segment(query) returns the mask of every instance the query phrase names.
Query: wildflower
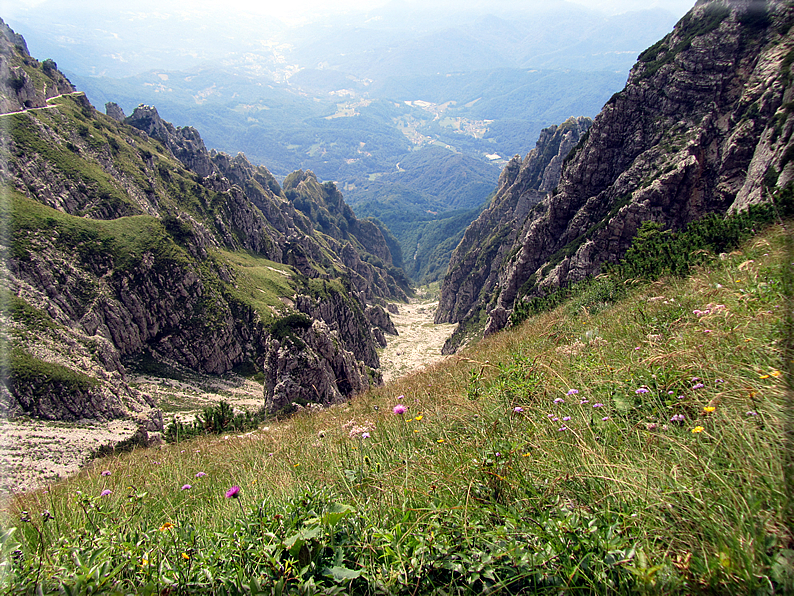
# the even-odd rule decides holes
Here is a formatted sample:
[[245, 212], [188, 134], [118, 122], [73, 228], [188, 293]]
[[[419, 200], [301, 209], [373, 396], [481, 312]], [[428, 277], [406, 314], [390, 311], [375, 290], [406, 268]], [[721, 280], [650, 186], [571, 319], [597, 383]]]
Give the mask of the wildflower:
[[199, 478], [207, 476], [208, 475], [204, 472], [199, 472], [194, 476], [197, 478]]
[[524, 410], [522, 407], [518, 406], [514, 408], [513, 412], [516, 413], [520, 413], [524, 411]]
[[703, 388], [706, 386], [702, 383], [696, 383], [692, 388], [693, 390]]
[[559, 421], [559, 418], [558, 417], [554, 417], [553, 416], [552, 421]]
[[713, 331], [709, 329], [706, 329], [702, 332], [706, 333], [710, 333]]
[[670, 395], [673, 395], [674, 392], [672, 390], [667, 392], [669, 396]]
[[569, 429], [565, 426], [562, 426], [562, 427], [558, 429], [558, 432], [562, 432], [567, 430]]
[[437, 443], [443, 443], [444, 441], [444, 439], [443, 438], [439, 438], [437, 441]]
[[676, 422], [676, 423], [680, 422], [684, 422], [685, 418], [684, 414], [679, 413], [679, 414], [674, 415], [670, 420], [672, 422]]
[[576, 389], [569, 389], [569, 392], [568, 390], [567, 395], [575, 395], [579, 393], [580, 392]]
[[406, 396], [402, 395], [401, 395], [396, 398], [398, 401], [403, 399]]
[[703, 426], [697, 426], [692, 429], [691, 430], [692, 433], [700, 433], [704, 431], [702, 430], [705, 430]]
[[170, 522], [165, 522], [159, 529], [159, 531], [164, 532], [169, 530], [173, 528], [175, 526]]
[[747, 416], [758, 416], [758, 413], [754, 411], [751, 410], [746, 413]]
[[562, 418], [563, 421], [570, 421], [571, 419], [570, 415]]
[[112, 491], [108, 489], [104, 489], [100, 494], [100, 497], [103, 497], [108, 496], [113, 493], [112, 492]]
[[529, 457], [531, 455], [529, 452], [527, 453], [522, 454], [522, 457]]
[[715, 380], [715, 384], [720, 384], [724, 383], [724, 380], [720, 378], [719, 378]]
[[684, 399], [685, 396], [684, 395], [681, 395], [677, 396], [677, 399]]
[[423, 418], [423, 415], [420, 414], [413, 419], [420, 422]]
[[111, 471], [107, 470], [106, 470], [101, 473], [101, 476], [109, 476], [111, 475]]
[[547, 417], [553, 419], [554, 417], [554, 415], [552, 414], [548, 414]]
[[368, 432], [363, 432], [361, 436], [362, 439], [366, 439], [370, 438], [370, 433]]
[[646, 429], [650, 431], [656, 430], [658, 425], [655, 423], [650, 423], [646, 425]]
[[706, 413], [710, 413], [715, 411], [717, 409], [713, 406], [707, 406], [703, 408], [703, 411]]
[[771, 376], [776, 378], [781, 376], [782, 372], [778, 370], [774, 370], [770, 372], [770, 374]]
[[182, 551], [181, 555], [183, 559], [188, 560], [190, 559], [190, 557], [187, 553], [183, 552]]
[[395, 415], [400, 415], [404, 414], [407, 410], [406, 406], [402, 404], [399, 404], [395, 406], [394, 405], [393, 412]]
[[238, 498], [239, 493], [241, 489], [240, 488], [240, 487], [235, 485], [230, 488], [225, 494], [226, 499], [227, 498]]
[[645, 387], [641, 387], [635, 390], [636, 395], [637, 394], [644, 394], [649, 392], [649, 389]]
[[580, 405], [583, 405], [589, 403], [589, 400], [585, 399], [581, 399], [583, 400], [580, 400]]
[[639, 346], [634, 348], [636, 352], [637, 351], [641, 349]]
[[496, 452], [495, 455], [496, 458], [501, 457], [501, 453], [500, 452]]
[[602, 421], [606, 421], [610, 420], [610, 417], [608, 416], [606, 416], [602, 418]]
[[182, 486], [181, 489], [183, 491], [192, 489], [192, 487], [190, 484], [186, 484]]
[[593, 405], [593, 408], [599, 408], [604, 406], [605, 405], [601, 403], [597, 403]]
[[556, 398], [554, 401], [555, 404], [564, 403], [565, 400], [564, 399], [560, 397], [561, 398]]

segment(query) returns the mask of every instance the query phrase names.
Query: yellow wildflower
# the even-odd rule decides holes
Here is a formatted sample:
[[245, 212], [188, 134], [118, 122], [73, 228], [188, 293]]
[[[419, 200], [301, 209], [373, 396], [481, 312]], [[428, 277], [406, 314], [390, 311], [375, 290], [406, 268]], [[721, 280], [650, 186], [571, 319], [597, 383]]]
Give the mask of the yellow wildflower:
[[777, 378], [778, 377], [780, 377], [782, 373], [778, 370], [774, 370], [770, 372], [770, 375]]
[[713, 406], [707, 406], [703, 408], [703, 409], [705, 413], [709, 413], [714, 412], [716, 408]]
[[442, 443], [445, 441], [443, 440], [445, 439], [441, 438], [437, 440], [437, 443]]
[[766, 379], [770, 378], [770, 375], [766, 374], [764, 375], [759, 375], [759, 378], [762, 379]]
[[705, 427], [700, 426], [696, 426], [690, 431], [693, 433], [699, 433], [703, 432], [704, 428]]
[[421, 415], [416, 416], [415, 419], [417, 421], [421, 421], [423, 417], [423, 415], [419, 414]]
[[174, 525], [170, 522], [166, 522], [158, 529], [162, 532], [168, 531], [170, 529], [174, 527]]
[[190, 557], [187, 553], [183, 552], [182, 551], [181, 555], [184, 559], [189, 560], [190, 558]]

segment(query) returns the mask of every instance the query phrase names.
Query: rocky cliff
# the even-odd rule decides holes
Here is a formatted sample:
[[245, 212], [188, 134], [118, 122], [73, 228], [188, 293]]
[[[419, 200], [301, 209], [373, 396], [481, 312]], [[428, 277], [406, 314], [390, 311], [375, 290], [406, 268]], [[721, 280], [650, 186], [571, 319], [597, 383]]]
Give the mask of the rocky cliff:
[[[298, 172], [284, 191], [267, 170], [244, 159], [208, 150], [195, 128], [178, 128], [162, 120], [154, 107], [140, 106], [128, 119], [117, 106], [108, 105], [109, 116], [98, 113], [82, 94], [71, 93], [48, 101], [46, 108], [1, 114], [4, 159], [2, 217], [11, 224], [2, 232], [3, 285], [3, 338], [9, 347], [9, 361], [0, 396], [4, 410], [54, 419], [111, 418], [138, 413], [157, 427], [154, 400], [128, 384], [127, 366], [142, 355], [175, 363], [200, 374], [222, 374], [241, 364], [264, 370], [271, 412], [280, 412], [294, 402], [332, 403], [380, 380], [376, 347], [386, 323], [364, 314], [378, 309], [388, 299], [406, 298], [381, 231], [370, 222], [357, 220], [332, 183], [320, 184], [311, 173]], [[6, 27], [5, 40], [11, 66], [29, 74], [38, 67]], [[280, 333], [293, 316], [305, 317], [309, 324], [298, 331], [307, 337], [286, 342]], [[293, 366], [283, 363], [296, 358], [304, 363], [297, 383]], [[11, 98], [13, 88], [3, 85], [2, 98]]]
[[[559, 184], [530, 209], [509, 240], [492, 289], [479, 295], [474, 307], [451, 298], [464, 291], [466, 277], [450, 270], [437, 320], [461, 322], [463, 328], [479, 323], [491, 331], [505, 326], [515, 302], [597, 274], [604, 263], [617, 261], [626, 252], [643, 221], [654, 221], [673, 231], [709, 213], [725, 213], [770, 199], [771, 191], [787, 186], [794, 177], [792, 141], [792, 63], [794, 59], [794, 8], [789, 1], [701, 0], [676, 26], [670, 34], [640, 55], [623, 91], [614, 95], [564, 162]], [[507, 180], [519, 165], [513, 161], [502, 176]]]
[[[483, 305], [493, 293], [497, 282], [501, 264], [516, 241], [518, 233], [532, 207], [557, 185], [564, 159], [590, 127], [592, 120], [586, 117], [571, 118], [559, 126], [551, 126], [542, 131], [534, 149], [523, 160], [516, 155], [504, 169], [499, 179], [496, 193], [487, 209], [470, 225], [452, 256], [443, 284], [435, 323], [446, 323], [477, 319]], [[444, 351], [451, 352], [451, 346], [458, 345], [463, 340], [465, 325], [448, 343]]]

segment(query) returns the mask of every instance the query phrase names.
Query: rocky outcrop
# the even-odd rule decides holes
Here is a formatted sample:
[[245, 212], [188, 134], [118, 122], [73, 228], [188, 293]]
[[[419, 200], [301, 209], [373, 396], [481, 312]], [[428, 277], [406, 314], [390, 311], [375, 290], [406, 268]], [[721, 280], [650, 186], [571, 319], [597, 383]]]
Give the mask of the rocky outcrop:
[[[792, 62], [794, 39], [789, 27], [794, 11], [790, 2], [702, 1], [679, 22], [672, 33], [640, 55], [624, 90], [612, 97], [563, 165], [559, 184], [527, 213], [507, 251], [492, 290], [478, 297], [479, 317], [492, 331], [503, 326], [515, 302], [598, 273], [605, 262], [616, 262], [628, 249], [641, 223], [650, 220], [676, 230], [708, 213], [726, 213], [769, 198], [765, 189], [785, 186], [794, 176], [790, 143], [792, 127]], [[440, 311], [439, 320], [466, 321], [474, 312], [447, 302]]]
[[55, 61], [47, 60], [41, 63], [30, 56], [24, 39], [9, 28], [7, 24], [0, 19], [0, 113], [6, 113], [45, 106], [48, 99], [67, 93], [72, 93], [74, 88], [58, 69]]
[[365, 366], [350, 352], [344, 349], [339, 332], [331, 329], [322, 321], [316, 320], [308, 326], [294, 325], [292, 333], [279, 338], [271, 337], [267, 340], [265, 363], [265, 408], [268, 415], [272, 416], [291, 413], [296, 405], [303, 406], [309, 403], [327, 405], [343, 401], [346, 396], [359, 392], [378, 380], [371, 376], [373, 372]]

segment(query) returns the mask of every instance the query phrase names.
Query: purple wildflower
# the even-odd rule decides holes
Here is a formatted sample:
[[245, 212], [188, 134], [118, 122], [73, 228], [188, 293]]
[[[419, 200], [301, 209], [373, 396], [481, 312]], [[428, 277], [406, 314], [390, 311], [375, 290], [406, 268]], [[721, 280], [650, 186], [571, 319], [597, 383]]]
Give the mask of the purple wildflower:
[[715, 380], [715, 384], [720, 384], [724, 383], [724, 380], [720, 378], [719, 378]]
[[602, 418], [602, 421], [606, 421], [610, 420], [610, 417], [608, 416], [606, 416]]
[[554, 416], [553, 414], [548, 414], [547, 416], [548, 418], [552, 418], [553, 420]]
[[565, 426], [562, 426], [562, 427], [558, 429], [558, 432], [562, 432], [567, 430], [569, 429]]
[[589, 400], [587, 399], [583, 399], [580, 401], [580, 405], [583, 405], [589, 403]]
[[514, 408], [513, 412], [515, 413], [519, 413], [524, 412], [524, 409], [522, 407], [518, 406]]
[[402, 400], [405, 396], [403, 395], [398, 396], [396, 399], [398, 400]]
[[691, 380], [692, 383], [695, 383], [700, 381], [701, 379], [698, 377], [692, 377]]
[[568, 390], [567, 395], [575, 395], [579, 393], [580, 392], [576, 389], [569, 389], [569, 392]]
[[597, 403], [593, 405], [593, 408], [599, 408], [604, 406], [605, 405], [601, 403]]
[[562, 418], [563, 421], [567, 421], [571, 420], [571, 417], [570, 416], [566, 416]]
[[669, 420], [672, 422], [683, 423], [686, 417], [682, 414], [680, 413], [675, 415]]
[[703, 388], [706, 386], [702, 383], [696, 383], [692, 388], [693, 390]]
[[677, 399], [684, 399], [685, 397], [684, 395], [681, 395], [677, 396]]
[[758, 413], [752, 410], [747, 412], [747, 416], [758, 416]]
[[108, 489], [104, 489], [100, 494], [100, 497], [103, 497], [108, 496], [112, 494], [112, 491]]
[[393, 413], [396, 415], [401, 415], [408, 411], [406, 410], [408, 409], [405, 405], [401, 404], [397, 404], [393, 409]]
[[644, 394], [649, 392], [649, 389], [645, 387], [641, 387], [635, 390], [636, 395], [637, 394]]
[[362, 432], [361, 438], [364, 439], [370, 438], [370, 433], [368, 432], [364, 432], [363, 434]]
[[206, 476], [208, 475], [204, 472], [199, 472], [194, 476], [197, 478], [201, 478]]
[[240, 487], [235, 485], [230, 488], [230, 489], [226, 491], [225, 496], [228, 499], [234, 498], [238, 498], [240, 491]]
[[111, 471], [107, 470], [106, 470], [101, 473], [101, 476], [109, 476], [111, 475]]
[[181, 487], [181, 491], [188, 490], [192, 489], [192, 486], [190, 484], [186, 484]]
[[564, 403], [565, 400], [564, 399], [560, 397], [561, 398], [556, 398], [554, 401], [555, 404]]
[[496, 452], [495, 455], [496, 458], [501, 457], [501, 453], [500, 452]]

